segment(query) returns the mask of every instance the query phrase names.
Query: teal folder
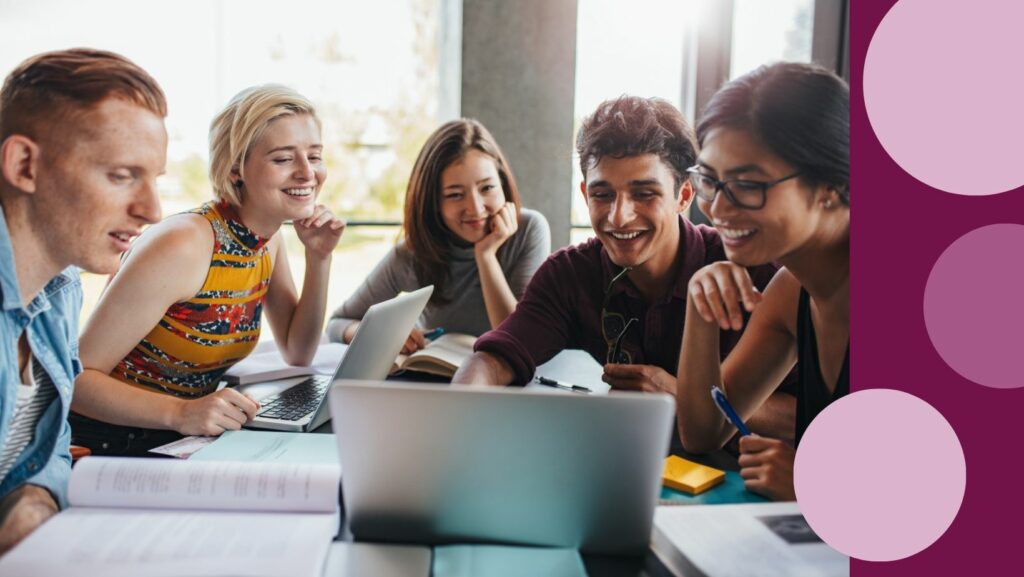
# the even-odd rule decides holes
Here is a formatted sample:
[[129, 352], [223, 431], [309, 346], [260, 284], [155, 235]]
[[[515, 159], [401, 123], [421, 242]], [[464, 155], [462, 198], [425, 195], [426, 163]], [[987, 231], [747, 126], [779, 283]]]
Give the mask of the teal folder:
[[194, 461], [227, 461], [268, 462], [306, 464], [339, 463], [336, 441], [333, 434], [323, 434], [265, 431], [240, 430], [226, 432], [214, 442], [200, 450], [189, 458]]
[[742, 477], [735, 471], [726, 471], [724, 482], [709, 490], [695, 496], [662, 486], [660, 500], [678, 502], [682, 504], [717, 504], [740, 503], [755, 503], [768, 501], [768, 499], [746, 490]]
[[486, 545], [451, 545], [434, 547], [431, 577], [519, 577], [528, 575], [532, 577], [586, 577], [587, 573], [576, 549], [540, 548]]

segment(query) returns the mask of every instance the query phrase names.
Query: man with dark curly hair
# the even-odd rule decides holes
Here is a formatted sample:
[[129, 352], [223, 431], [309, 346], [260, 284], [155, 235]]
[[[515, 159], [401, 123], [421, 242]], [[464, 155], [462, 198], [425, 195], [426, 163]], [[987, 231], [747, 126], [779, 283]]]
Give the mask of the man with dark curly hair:
[[[583, 122], [576, 139], [583, 179], [579, 187], [587, 204], [595, 238], [553, 253], [536, 273], [513, 314], [498, 327], [477, 339], [474, 355], [462, 365], [452, 382], [497, 385], [523, 385], [531, 379], [536, 367], [565, 349], [584, 349], [605, 368], [603, 379], [614, 389], [674, 393], [689, 278], [704, 265], [726, 259], [719, 231], [706, 226], [692, 224], [684, 215], [695, 195], [685, 171], [696, 162], [698, 150], [693, 130], [675, 107], [661, 99], [626, 96], [604, 102]], [[752, 421], [753, 427], [771, 435], [792, 429], [794, 404], [792, 395], [776, 394]], [[749, 269], [756, 286], [762, 290], [777, 270], [772, 264]], [[720, 333], [722, 355], [728, 354], [741, 332], [723, 329]]]

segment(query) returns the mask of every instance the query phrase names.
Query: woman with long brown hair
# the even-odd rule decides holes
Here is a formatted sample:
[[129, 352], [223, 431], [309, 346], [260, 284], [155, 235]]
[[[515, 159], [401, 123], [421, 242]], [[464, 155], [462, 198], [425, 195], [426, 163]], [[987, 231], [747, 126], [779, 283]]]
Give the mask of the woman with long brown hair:
[[407, 354], [425, 346], [424, 329], [434, 328], [477, 336], [499, 325], [512, 312], [533, 274], [550, 252], [550, 233], [547, 221], [539, 212], [521, 208], [518, 190], [506, 160], [492, 135], [477, 120], [461, 119], [445, 123], [428, 138], [416, 161], [407, 188], [402, 239], [383, 259], [360, 286], [332, 316], [327, 330], [331, 340], [350, 343], [368, 307], [398, 294], [434, 284], [435, 289], [417, 327], [413, 329], [402, 351]]

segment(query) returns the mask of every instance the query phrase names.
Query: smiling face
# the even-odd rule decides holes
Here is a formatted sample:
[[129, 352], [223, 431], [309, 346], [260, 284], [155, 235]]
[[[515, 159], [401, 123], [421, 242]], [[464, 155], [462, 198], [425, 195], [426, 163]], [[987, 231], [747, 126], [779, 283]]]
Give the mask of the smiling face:
[[692, 196], [689, 184], [684, 185], [677, 198], [672, 170], [655, 153], [620, 158], [604, 157], [586, 171], [586, 181], [580, 184], [587, 204], [593, 229], [614, 263], [620, 266], [628, 266], [656, 277], [669, 273], [679, 248], [679, 230], [678, 215], [688, 204]]
[[118, 269], [121, 254], [129, 248], [129, 240], [141, 233], [144, 225], [156, 222], [162, 217], [155, 179], [165, 171], [167, 135], [162, 118], [147, 109], [118, 98], [107, 98], [90, 110], [75, 116], [58, 133], [40, 138], [39, 184], [36, 193], [38, 201], [31, 217], [37, 229], [45, 232], [47, 248], [53, 261], [64, 266], [73, 264], [91, 272], [109, 275]]
[[[698, 205], [722, 236], [726, 255], [732, 261], [745, 266], [752, 266], [781, 260], [809, 242], [815, 233], [823, 213], [820, 202], [815, 201], [826, 192], [809, 189], [798, 177], [767, 188], [764, 207], [756, 211], [736, 207], [719, 191], [712, 203], [699, 199]], [[795, 173], [796, 168], [775, 155], [746, 130], [722, 127], [713, 130], [706, 137], [697, 163], [701, 172], [721, 180], [741, 179], [749, 181], [770, 182]]]
[[440, 211], [444, 224], [453, 234], [466, 243], [475, 244], [490, 233], [490, 220], [506, 203], [505, 193], [502, 187], [500, 176], [494, 159], [481, 151], [471, 149], [461, 158], [453, 162], [444, 169], [441, 175], [441, 188]]
[[240, 175], [232, 175], [236, 180], [241, 179], [242, 219], [257, 232], [275, 230], [283, 221], [305, 219], [313, 214], [316, 198], [326, 177], [326, 170], [323, 163], [320, 129], [314, 118], [308, 114], [295, 114], [277, 118], [270, 122], [252, 148], [244, 162], [244, 169]]

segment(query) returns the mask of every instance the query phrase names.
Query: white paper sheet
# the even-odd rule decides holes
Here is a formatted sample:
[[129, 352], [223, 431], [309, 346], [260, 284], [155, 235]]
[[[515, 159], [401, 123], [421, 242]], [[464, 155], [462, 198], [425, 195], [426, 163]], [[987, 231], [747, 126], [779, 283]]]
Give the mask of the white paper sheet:
[[327, 512], [337, 509], [340, 469], [337, 465], [183, 461], [162, 459], [86, 457], [76, 465], [69, 484], [69, 500], [72, 506], [256, 511]]
[[319, 577], [332, 539], [337, 529], [337, 514], [240, 513], [111, 509], [78, 509], [72, 508], [51, 519], [0, 561], [0, 573], [6, 577], [166, 577], [275, 576]]
[[670, 569], [679, 574], [686, 573], [677, 566], [686, 563], [678, 559], [679, 553], [709, 577], [845, 577], [849, 575], [849, 559], [812, 535], [795, 502], [754, 504], [657, 507], [654, 518], [655, 528], [652, 545], [656, 553]]

